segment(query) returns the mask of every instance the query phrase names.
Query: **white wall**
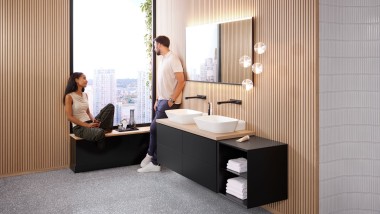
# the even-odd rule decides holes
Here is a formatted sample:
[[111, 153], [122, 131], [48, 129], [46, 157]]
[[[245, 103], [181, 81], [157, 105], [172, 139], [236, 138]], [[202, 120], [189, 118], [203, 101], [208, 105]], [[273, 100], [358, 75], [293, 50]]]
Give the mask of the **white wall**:
[[320, 213], [380, 213], [380, 0], [320, 0], [320, 118]]

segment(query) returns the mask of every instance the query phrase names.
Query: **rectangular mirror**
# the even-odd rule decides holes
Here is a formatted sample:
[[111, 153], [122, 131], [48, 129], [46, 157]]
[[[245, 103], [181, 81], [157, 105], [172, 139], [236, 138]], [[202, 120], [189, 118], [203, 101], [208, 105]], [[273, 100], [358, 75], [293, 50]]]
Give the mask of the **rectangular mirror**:
[[186, 72], [188, 81], [211, 82], [216, 83], [241, 84], [244, 79], [249, 79], [253, 80], [253, 73], [250, 66], [246, 68], [239, 64], [239, 59], [244, 56], [246, 56], [253, 61], [253, 18], [229, 22], [188, 27], [186, 29]]

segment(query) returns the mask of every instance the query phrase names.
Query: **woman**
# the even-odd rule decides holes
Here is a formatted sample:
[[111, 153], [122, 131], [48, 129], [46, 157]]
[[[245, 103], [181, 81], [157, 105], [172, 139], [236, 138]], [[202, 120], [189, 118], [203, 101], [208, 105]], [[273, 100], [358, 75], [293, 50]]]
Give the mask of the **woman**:
[[95, 118], [94, 118], [89, 109], [88, 98], [87, 94], [84, 91], [85, 86], [86, 88], [88, 82], [85, 75], [79, 72], [74, 72], [70, 77], [67, 84], [64, 97], [63, 99], [65, 107], [65, 112], [67, 116], [69, 121], [73, 124], [73, 133], [77, 136], [89, 141], [93, 141], [97, 143], [99, 148], [104, 148], [105, 144], [105, 133], [112, 132], [114, 113], [114, 105], [110, 104], [106, 105]]

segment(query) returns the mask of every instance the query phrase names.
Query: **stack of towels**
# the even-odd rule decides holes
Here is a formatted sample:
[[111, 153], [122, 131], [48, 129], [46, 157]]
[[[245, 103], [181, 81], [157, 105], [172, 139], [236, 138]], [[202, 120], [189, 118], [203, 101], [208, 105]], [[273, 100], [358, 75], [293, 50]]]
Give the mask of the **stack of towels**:
[[234, 159], [230, 159], [227, 164], [227, 169], [229, 169], [236, 172], [240, 173], [248, 171], [247, 170], [247, 159], [241, 157], [241, 158]]
[[247, 199], [247, 181], [245, 178], [241, 177], [234, 177], [236, 178], [231, 178], [227, 180], [226, 191], [226, 193], [230, 194], [238, 198], [243, 200]]

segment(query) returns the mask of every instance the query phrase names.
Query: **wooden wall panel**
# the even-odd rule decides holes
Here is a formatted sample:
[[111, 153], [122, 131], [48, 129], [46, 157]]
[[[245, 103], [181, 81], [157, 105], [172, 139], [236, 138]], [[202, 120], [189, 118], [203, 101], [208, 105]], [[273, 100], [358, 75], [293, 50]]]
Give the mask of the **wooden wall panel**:
[[68, 125], [64, 112], [62, 101], [62, 97], [69, 72], [69, 5], [69, 0], [0, 0], [0, 57], [1, 75], [0, 80], [1, 90], [0, 117], [1, 121], [0, 126], [0, 177], [59, 168], [68, 167], [69, 163]]
[[[248, 122], [248, 129], [255, 131], [258, 136], [280, 141], [289, 144], [289, 199], [265, 206], [265, 208], [277, 213], [302, 214], [318, 213], [318, 158], [319, 154], [318, 147], [318, 61], [318, 0], [305, 1], [299, 0], [190, 0], [183, 1], [173, 0], [157, 0], [157, 35], [164, 34], [171, 38], [171, 49], [178, 54], [185, 64], [185, 30], [186, 26], [233, 20], [254, 16], [254, 43], [261, 41], [267, 44], [268, 48], [265, 54], [254, 56], [255, 62], [261, 62], [264, 66], [264, 73], [255, 76], [253, 90], [248, 92], [238, 85], [232, 85], [192, 82], [187, 82], [184, 91], [184, 97], [198, 94], [207, 95], [208, 101], [193, 99], [183, 101], [182, 108], [190, 108], [207, 112], [207, 101], [212, 102], [214, 113], [242, 119]], [[231, 104], [216, 105], [217, 101], [227, 100], [231, 98], [242, 99], [243, 105], [239, 106]]]

